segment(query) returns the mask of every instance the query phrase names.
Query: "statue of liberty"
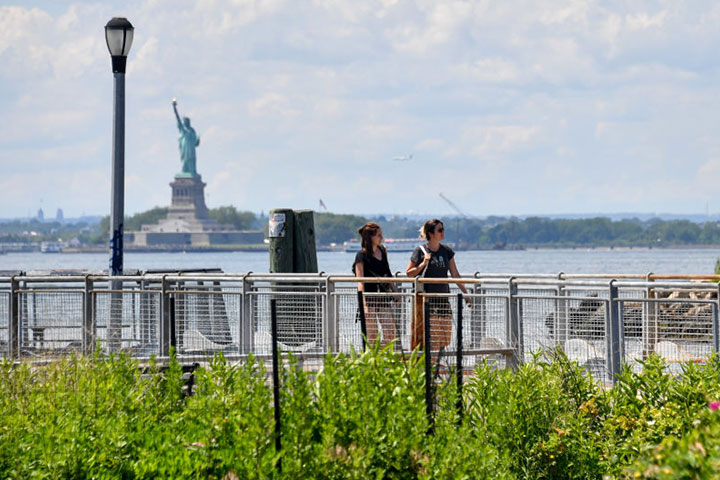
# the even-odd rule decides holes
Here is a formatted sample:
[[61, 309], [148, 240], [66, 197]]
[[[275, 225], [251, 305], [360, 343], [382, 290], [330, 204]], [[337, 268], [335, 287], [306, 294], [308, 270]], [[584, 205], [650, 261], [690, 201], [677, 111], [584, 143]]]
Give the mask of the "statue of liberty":
[[190, 119], [184, 116], [181, 122], [177, 109], [177, 101], [173, 97], [173, 107], [177, 122], [178, 129], [180, 133], [178, 140], [182, 167], [181, 172], [176, 175], [176, 177], [198, 177], [196, 166], [196, 148], [200, 142], [200, 138], [190, 124]]

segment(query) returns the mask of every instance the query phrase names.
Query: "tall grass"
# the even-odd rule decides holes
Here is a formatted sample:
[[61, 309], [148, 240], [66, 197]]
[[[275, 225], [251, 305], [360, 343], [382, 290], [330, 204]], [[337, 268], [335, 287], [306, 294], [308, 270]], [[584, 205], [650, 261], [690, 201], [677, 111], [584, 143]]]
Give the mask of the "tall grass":
[[[292, 358], [281, 374], [282, 452], [275, 452], [272, 392], [264, 366], [251, 358], [244, 364], [230, 364], [220, 355], [197, 371], [193, 396], [183, 395], [182, 370], [174, 358], [167, 369], [150, 368], [149, 374], [126, 356], [70, 357], [44, 366], [0, 364], [0, 478], [213, 478], [217, 479], [274, 478], [373, 479], [579, 478], [714, 478], [720, 463], [720, 402], [720, 362], [716, 356], [704, 365], [686, 365], [681, 376], [667, 375], [661, 358], [651, 357], [639, 373], [624, 369], [616, 387], [605, 390], [559, 352], [548, 358], [538, 358], [511, 372], [482, 365], [464, 385], [464, 416], [457, 416], [455, 383], [437, 385], [434, 435], [428, 435], [429, 422], [425, 414], [423, 362], [418, 358], [404, 359], [385, 348], [347, 356], [327, 357], [320, 373], [305, 372]], [[282, 474], [276, 467], [282, 459]]]

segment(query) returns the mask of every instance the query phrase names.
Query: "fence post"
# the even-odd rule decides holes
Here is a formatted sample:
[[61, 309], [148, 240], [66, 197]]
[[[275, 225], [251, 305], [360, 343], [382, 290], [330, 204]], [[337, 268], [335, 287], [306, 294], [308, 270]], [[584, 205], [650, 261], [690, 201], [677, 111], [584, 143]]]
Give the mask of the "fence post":
[[248, 277], [253, 272], [249, 272], [243, 276], [242, 283], [242, 297], [240, 332], [240, 344], [239, 349], [240, 353], [245, 354], [252, 353], [254, 343], [253, 336], [254, 328], [252, 314], [252, 304], [253, 296], [250, 294], [251, 290], [251, 282]]
[[519, 312], [518, 288], [515, 277], [510, 277], [508, 281], [508, 308], [506, 314], [506, 326], [507, 344], [514, 349], [513, 355], [508, 358], [506, 367], [516, 370], [522, 361], [524, 354], [524, 349], [522, 335], [522, 328]]
[[606, 317], [606, 335], [607, 367], [614, 384], [621, 371], [621, 366], [623, 346], [622, 344], [623, 336], [618, 297], [618, 289], [615, 284], [616, 280], [612, 279], [609, 283], [609, 294], [608, 307]]
[[423, 302], [424, 322], [424, 343], [425, 377], [426, 414], [429, 423], [428, 434], [434, 434], [433, 401], [433, 389], [432, 380], [433, 382], [431, 355], [431, 344], [430, 311], [427, 298], [424, 298]]
[[361, 326], [362, 340], [362, 349], [363, 353], [366, 349], [367, 335], [366, 321], [363, 298], [363, 291], [358, 290], [357, 294], [358, 312], [360, 322]]
[[456, 406], [458, 413], [460, 422], [462, 421], [463, 411], [463, 399], [462, 395], [463, 379], [463, 297], [462, 293], [457, 293], [457, 327], [456, 366], [456, 374], [457, 396]]
[[270, 299], [271, 315], [272, 356], [273, 374], [273, 397], [275, 428], [275, 448], [278, 455], [278, 462], [277, 464], [278, 472], [282, 472], [282, 457], [280, 456], [281, 448], [281, 411], [279, 385], [279, 363], [278, 340], [277, 320], [276, 299]]
[[[642, 356], [645, 361], [654, 350], [657, 340], [658, 333], [657, 328], [657, 303], [649, 301], [643, 305], [643, 313], [641, 331], [641, 336], [643, 348]], [[655, 290], [648, 286], [646, 289], [646, 298], [649, 300], [656, 297]], [[654, 281], [654, 277], [652, 271], [645, 276], [648, 283]]]
[[[564, 346], [569, 334], [568, 327], [568, 302], [563, 299], [558, 299], [556, 302], [556, 315], [554, 321], [554, 335], [556, 344]], [[563, 297], [567, 296], [567, 292], [563, 283], [558, 283], [557, 292], [558, 297]], [[564, 272], [559, 272], [557, 278], [559, 282], [564, 281]]]
[[84, 284], [83, 321], [82, 350], [83, 354], [88, 354], [94, 352], [94, 342], [95, 334], [94, 330], [93, 305], [92, 299], [93, 291], [93, 281], [91, 280], [89, 275], [86, 275]]
[[177, 330], [177, 310], [178, 312], [177, 304], [178, 298], [176, 294], [168, 295], [169, 313], [169, 345], [170, 349], [175, 348], [177, 353], [178, 346], [177, 342], [177, 338], [179, 333]]
[[170, 325], [171, 319], [171, 304], [168, 292], [168, 283], [165, 275], [163, 275], [161, 281], [161, 314], [160, 337], [160, 356], [168, 356], [170, 349], [170, 333], [171, 329]]
[[325, 305], [325, 314], [324, 316], [325, 326], [323, 330], [325, 348], [328, 352], [332, 353], [338, 350], [337, 341], [337, 317], [338, 317], [336, 297], [333, 295], [335, 288], [334, 282], [331, 282], [330, 277], [326, 277], [325, 296], [326, 296]]
[[124, 284], [123, 280], [119, 280], [113, 276], [109, 284], [110, 288], [110, 307], [108, 321], [106, 327], [107, 348], [109, 353], [117, 353], [120, 349], [122, 345], [122, 329], [124, 304], [123, 293]]
[[717, 297], [718, 297], [713, 309], [713, 348], [714, 352], [720, 352], [720, 324], [719, 320], [720, 310], [720, 282], [717, 285]]
[[[477, 296], [473, 299], [472, 306], [470, 326], [470, 343], [474, 349], [487, 334], [486, 298], [482, 296], [483, 292], [481, 283], [477, 283], [473, 285], [473, 294]], [[480, 274], [476, 271], [475, 278], [479, 278]]]
[[10, 315], [8, 329], [8, 340], [9, 354], [10, 358], [18, 358], [20, 351], [20, 344], [19, 305], [20, 307], [18, 290], [19, 288], [19, 282], [14, 275], [12, 276], [10, 282]]

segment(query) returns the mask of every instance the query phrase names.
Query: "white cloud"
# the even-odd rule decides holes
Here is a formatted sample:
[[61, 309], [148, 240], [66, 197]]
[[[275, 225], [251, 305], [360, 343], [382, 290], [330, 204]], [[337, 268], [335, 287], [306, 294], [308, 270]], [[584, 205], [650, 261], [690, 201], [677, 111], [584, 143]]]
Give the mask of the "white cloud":
[[[172, 2], [168, 0], [53, 2], [29, 0], [22, 6], [0, 6], [0, 156], [5, 177], [0, 194], [0, 217], [18, 215], [13, 193], [20, 186], [29, 198], [57, 199], [68, 216], [82, 212], [107, 213], [109, 176], [112, 112], [112, 78], [102, 28], [111, 15], [126, 15], [137, 29], [128, 63], [126, 125], [127, 212], [168, 203], [170, 180], [178, 165], [177, 136], [170, 100], [178, 96], [180, 114], [189, 116], [202, 139], [197, 165], [208, 184], [209, 204], [235, 203], [238, 208], [259, 211], [279, 205], [316, 208], [319, 195], [335, 211], [417, 211], [422, 193], [443, 191], [485, 213], [634, 210], [650, 204], [656, 210], [694, 209], [699, 195], [707, 195], [720, 179], [714, 159], [720, 158], [720, 142], [714, 129], [720, 105], [718, 61], [720, 4], [681, 2], [670, 5], [644, 2], [604, 4], [587, 0], [480, 2], [421, 0], [315, 1], [257, 0]], [[84, 182], [98, 186], [98, 192], [80, 191], [74, 185]], [[415, 153], [412, 162], [390, 162], [394, 156]], [[357, 202], [362, 192], [375, 192], [367, 201]], [[434, 197], [427, 209], [443, 204]]]
[[290, 106], [290, 99], [281, 93], [273, 92], [263, 93], [260, 97], [248, 102], [248, 112], [251, 116], [260, 117], [284, 118], [297, 116], [299, 112]]
[[641, 12], [627, 15], [625, 20], [628, 30], [632, 31], [641, 30], [646, 30], [650, 28], [658, 28], [663, 27], [668, 11], [664, 10], [654, 15], [649, 14], [646, 12]]
[[538, 126], [506, 125], [499, 126], [479, 126], [469, 130], [466, 135], [474, 140], [473, 154], [480, 156], [490, 153], [498, 153], [513, 150], [530, 142], [538, 132]]
[[475, 61], [470, 64], [459, 64], [457, 68], [458, 73], [462, 76], [466, 76], [475, 81], [505, 84], [509, 82], [512, 83], [518, 80], [520, 73], [518, 67], [514, 63], [507, 59], [499, 58], [484, 58]]

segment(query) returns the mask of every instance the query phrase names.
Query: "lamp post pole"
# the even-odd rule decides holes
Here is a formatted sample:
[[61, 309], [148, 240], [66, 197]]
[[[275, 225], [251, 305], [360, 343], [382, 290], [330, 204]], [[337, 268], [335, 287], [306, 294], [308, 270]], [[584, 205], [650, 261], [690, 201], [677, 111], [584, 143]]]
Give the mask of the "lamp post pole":
[[[125, 135], [125, 76], [127, 55], [132, 44], [134, 28], [126, 18], [116, 17], [110, 20], [105, 27], [106, 42], [112, 59], [114, 101], [113, 108], [112, 174], [111, 189], [110, 240], [110, 255], [109, 274], [114, 277], [123, 274], [123, 230], [124, 208], [124, 169]], [[122, 281], [114, 280], [111, 283], [111, 306], [107, 332], [108, 348], [111, 353], [120, 349], [122, 320]]]
[[124, 168], [125, 112], [125, 73], [113, 72], [113, 87], [114, 93], [113, 119], [112, 166], [112, 182], [110, 226], [110, 272], [111, 276], [123, 275], [123, 229], [124, 207]]

